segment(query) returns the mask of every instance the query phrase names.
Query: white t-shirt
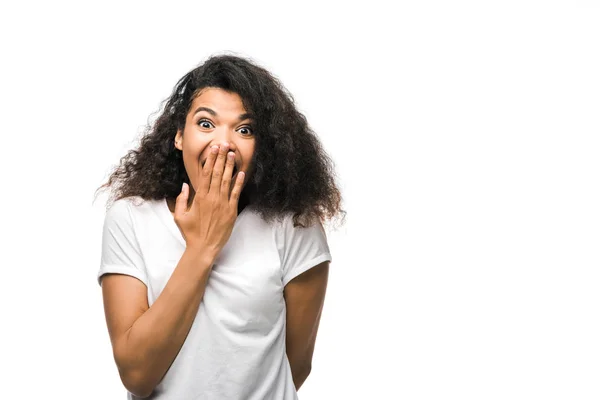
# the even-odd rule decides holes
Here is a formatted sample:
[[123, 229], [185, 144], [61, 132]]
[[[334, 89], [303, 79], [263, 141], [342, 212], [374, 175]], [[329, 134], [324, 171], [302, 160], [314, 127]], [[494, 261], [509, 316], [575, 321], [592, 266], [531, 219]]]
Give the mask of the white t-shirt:
[[[286, 327], [286, 311], [283, 288], [294, 277], [331, 258], [323, 226], [319, 223], [307, 228], [293, 227], [291, 212], [282, 222], [267, 223], [250, 207], [246, 207], [237, 217], [230, 237], [215, 261], [199, 309], [189, 333], [178, 355], [150, 398], [176, 400], [185, 399], [296, 400], [297, 396], [285, 347]], [[162, 291], [185, 250], [186, 244], [164, 199], [145, 201], [138, 197], [116, 200], [106, 214], [103, 228], [101, 264], [97, 279], [106, 273], [126, 274], [137, 278], [147, 286], [148, 304], [152, 305]], [[137, 399], [128, 391], [128, 399]]]

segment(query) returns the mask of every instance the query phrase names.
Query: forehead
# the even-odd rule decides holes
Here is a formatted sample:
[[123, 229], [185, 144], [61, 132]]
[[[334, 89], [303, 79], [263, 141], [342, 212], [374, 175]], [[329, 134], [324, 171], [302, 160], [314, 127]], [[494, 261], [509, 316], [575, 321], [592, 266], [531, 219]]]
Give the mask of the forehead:
[[241, 97], [237, 93], [229, 92], [219, 88], [205, 88], [200, 90], [193, 100], [190, 112], [194, 113], [197, 108], [201, 106], [210, 108], [219, 114], [234, 113], [238, 114], [246, 111], [243, 105]]

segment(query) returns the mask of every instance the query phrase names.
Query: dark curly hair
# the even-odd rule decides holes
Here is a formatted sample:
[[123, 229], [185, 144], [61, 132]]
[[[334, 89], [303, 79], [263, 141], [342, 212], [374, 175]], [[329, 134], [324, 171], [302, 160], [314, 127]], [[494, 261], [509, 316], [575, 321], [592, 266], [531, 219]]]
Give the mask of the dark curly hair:
[[273, 75], [252, 61], [233, 55], [211, 55], [205, 62], [192, 70], [179, 80], [169, 98], [162, 102], [160, 115], [153, 124], [149, 123], [137, 149], [131, 150], [120, 159], [120, 163], [112, 172], [107, 182], [96, 190], [112, 187], [109, 201], [134, 196], [138, 196], [145, 200], [175, 199], [180, 193], [182, 182], [190, 183], [184, 165], [181, 152], [174, 147], [174, 139], [178, 128], [183, 131], [188, 113], [194, 99], [202, 89], [209, 87], [219, 88], [239, 95], [246, 110], [255, 116], [255, 150], [253, 159], [254, 171], [244, 188], [240, 198], [240, 205], [251, 205], [264, 220], [281, 219], [285, 213], [292, 212], [294, 226], [308, 226], [317, 218], [322, 222], [340, 215], [344, 220], [346, 212], [341, 209], [342, 194], [336, 185], [333, 163], [326, 153], [317, 137], [309, 126], [306, 117], [296, 109], [293, 97]]

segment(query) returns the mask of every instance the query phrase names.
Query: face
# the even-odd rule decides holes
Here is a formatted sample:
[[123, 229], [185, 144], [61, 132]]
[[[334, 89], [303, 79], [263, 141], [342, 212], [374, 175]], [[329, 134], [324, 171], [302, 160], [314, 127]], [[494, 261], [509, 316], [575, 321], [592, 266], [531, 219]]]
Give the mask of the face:
[[235, 156], [235, 167], [232, 182], [234, 182], [239, 171], [245, 171], [244, 187], [248, 181], [252, 170], [251, 162], [255, 148], [255, 134], [253, 130], [253, 120], [243, 106], [240, 95], [217, 88], [204, 88], [193, 101], [187, 116], [183, 132], [178, 131], [175, 138], [175, 147], [182, 151], [184, 165], [194, 191], [198, 188], [198, 174], [208, 157], [211, 146], [229, 143], [229, 152], [233, 152]]

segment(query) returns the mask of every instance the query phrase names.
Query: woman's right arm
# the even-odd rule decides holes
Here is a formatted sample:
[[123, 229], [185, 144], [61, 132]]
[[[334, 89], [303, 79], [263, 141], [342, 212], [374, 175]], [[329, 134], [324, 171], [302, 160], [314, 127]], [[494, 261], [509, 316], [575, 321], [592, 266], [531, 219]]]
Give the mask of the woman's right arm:
[[147, 397], [160, 382], [179, 352], [188, 334], [197, 313], [215, 257], [214, 251], [195, 248], [187, 248], [163, 290], [151, 307], [148, 306], [146, 286], [139, 280], [131, 276], [119, 274], [105, 274], [102, 280], [102, 289], [106, 319], [113, 350], [113, 354], [122, 381], [127, 390], [139, 397]]
[[149, 396], [168, 370], [183, 345], [198, 311], [214, 261], [229, 238], [237, 217], [238, 203], [243, 184], [244, 172], [239, 173], [232, 188], [231, 182], [234, 163], [233, 152], [227, 157], [228, 145], [212, 148], [203, 168], [199, 159], [195, 182], [197, 189], [188, 210], [189, 186], [184, 183], [181, 194], [176, 199], [174, 219], [186, 242], [186, 250], [161, 293], [150, 308], [148, 304], [146, 285], [136, 278], [122, 274], [106, 276], [101, 280], [106, 318], [114, 356], [122, 382], [129, 391], [139, 397]]

